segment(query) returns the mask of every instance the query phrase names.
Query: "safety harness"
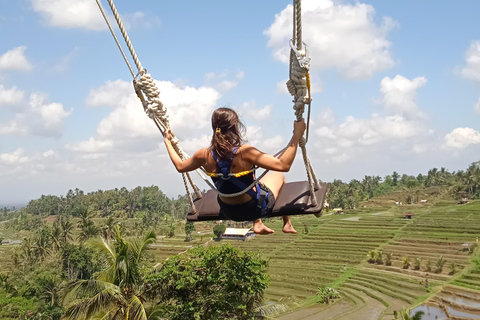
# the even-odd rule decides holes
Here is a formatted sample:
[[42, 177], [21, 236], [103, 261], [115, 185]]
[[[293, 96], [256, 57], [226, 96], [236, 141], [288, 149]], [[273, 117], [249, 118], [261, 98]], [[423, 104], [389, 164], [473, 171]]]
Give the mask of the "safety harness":
[[[246, 175], [235, 176], [237, 175], [230, 173], [231, 166], [234, 158], [238, 150], [238, 147], [234, 147], [232, 150], [232, 156], [228, 159], [223, 159], [219, 157], [215, 152], [211, 151], [212, 156], [220, 170], [220, 174], [208, 174], [211, 176], [217, 190], [222, 191], [224, 185], [227, 181], [231, 183], [235, 186], [240, 190], [248, 189], [249, 190], [245, 192], [249, 195], [254, 199], [258, 200], [257, 206], [261, 213], [265, 215], [267, 207], [266, 200], [270, 192], [269, 189], [259, 182], [254, 185], [256, 192], [253, 187], [249, 188], [249, 184], [246, 183], [239, 178]], [[248, 173], [253, 173], [250, 169]]]

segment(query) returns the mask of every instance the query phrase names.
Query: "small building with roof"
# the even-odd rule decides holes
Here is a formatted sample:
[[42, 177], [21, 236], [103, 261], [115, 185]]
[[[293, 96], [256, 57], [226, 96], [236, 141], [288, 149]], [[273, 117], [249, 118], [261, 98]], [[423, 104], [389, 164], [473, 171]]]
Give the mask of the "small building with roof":
[[237, 228], [226, 228], [226, 229], [222, 236], [222, 239], [227, 239], [242, 240], [244, 241], [249, 239], [255, 236], [255, 234], [252, 229], [248, 228], [241, 228], [243, 229]]
[[415, 215], [413, 212], [405, 212], [404, 214], [403, 212], [403, 217], [406, 219], [413, 219]]

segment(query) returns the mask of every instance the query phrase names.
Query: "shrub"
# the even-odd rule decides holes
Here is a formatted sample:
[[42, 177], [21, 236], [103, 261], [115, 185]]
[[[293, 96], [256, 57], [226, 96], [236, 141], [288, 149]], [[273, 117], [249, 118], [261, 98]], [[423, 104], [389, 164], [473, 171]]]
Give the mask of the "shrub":
[[159, 315], [163, 319], [177, 320], [190, 319], [208, 319], [215, 320], [232, 319], [245, 320], [255, 318], [255, 309], [260, 306], [264, 290], [269, 286], [269, 277], [267, 273], [267, 261], [260, 258], [258, 254], [242, 251], [228, 244], [206, 247], [197, 247], [184, 254], [173, 256], [147, 277], [148, 296], [159, 301]]
[[380, 250], [378, 250], [376, 256], [376, 261], [374, 261], [378, 264], [383, 264], [383, 252]]
[[323, 303], [328, 304], [332, 301], [337, 299], [339, 298], [339, 294], [338, 291], [330, 287], [325, 287], [319, 286], [317, 295]]
[[425, 268], [425, 271], [430, 272], [432, 271], [432, 262], [429, 258], [429, 260], [427, 260]]
[[403, 267], [403, 269], [408, 269], [410, 266], [410, 259], [407, 257], [403, 257], [402, 261]]
[[416, 257], [413, 262], [413, 269], [416, 270], [420, 270], [422, 259], [418, 257]]
[[436, 259], [435, 264], [434, 272], [437, 273], [441, 273], [443, 269], [443, 267], [446, 262], [446, 260], [442, 257], [444, 256], [440, 256], [440, 257]]
[[458, 271], [457, 268], [456, 262], [455, 264], [454, 262], [450, 264], [449, 267], [450, 272], [448, 273], [451, 275], [453, 275]]
[[377, 257], [376, 250], [372, 250], [368, 252], [367, 257], [367, 261], [370, 263], [374, 263], [376, 260], [376, 255]]
[[391, 253], [385, 253], [384, 256], [384, 261], [386, 266], [391, 266], [392, 262], [392, 260], [393, 254]]

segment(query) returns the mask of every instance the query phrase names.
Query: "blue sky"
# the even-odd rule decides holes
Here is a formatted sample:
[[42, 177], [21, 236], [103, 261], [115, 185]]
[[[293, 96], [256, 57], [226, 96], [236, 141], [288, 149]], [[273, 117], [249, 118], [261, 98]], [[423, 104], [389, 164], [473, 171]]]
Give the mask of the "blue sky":
[[[308, 146], [309, 154], [318, 177], [323, 180], [361, 178], [365, 175], [385, 175], [395, 171], [411, 174], [425, 173], [431, 167], [446, 167], [451, 171], [465, 168], [469, 163], [480, 160], [480, 23], [475, 15], [480, 11], [479, 1], [365, 1], [303, 0], [304, 40], [311, 48], [313, 92], [311, 139]], [[86, 191], [157, 184], [170, 196], [184, 193], [182, 180], [168, 161], [161, 137], [133, 94], [130, 74], [104, 23], [94, 0], [0, 0], [0, 204], [21, 203], [44, 194], [62, 194], [77, 187]], [[288, 40], [291, 34], [291, 1], [137, 1], [115, 0], [142, 64], [158, 82], [162, 99], [169, 111], [173, 128], [188, 154], [209, 143], [209, 116], [216, 106], [229, 106], [237, 109], [248, 128], [247, 139], [262, 150], [273, 153], [283, 147], [289, 138], [294, 117], [291, 101], [283, 83], [288, 79]], [[305, 180], [302, 161], [297, 161], [287, 180]], [[208, 187], [199, 181], [200, 188]]]

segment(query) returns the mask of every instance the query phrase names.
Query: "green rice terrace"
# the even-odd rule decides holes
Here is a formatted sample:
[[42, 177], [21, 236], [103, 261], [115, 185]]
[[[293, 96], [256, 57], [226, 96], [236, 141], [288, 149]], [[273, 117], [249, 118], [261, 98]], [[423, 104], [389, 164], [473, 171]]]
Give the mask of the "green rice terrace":
[[[453, 319], [480, 318], [480, 265], [475, 248], [480, 232], [480, 202], [458, 205], [453, 201], [427, 205], [406, 206], [387, 208], [365, 208], [354, 214], [328, 215], [320, 219], [312, 217], [298, 218], [294, 220], [298, 230], [305, 224], [309, 226], [308, 234], [294, 236], [277, 233], [267, 237], [257, 237], [246, 242], [230, 241], [233, 245], [246, 250], [254, 251], [269, 258], [269, 270], [272, 282], [265, 295], [266, 303], [284, 305], [277, 310], [288, 310], [278, 319], [393, 319], [402, 308], [420, 305], [427, 306], [432, 320], [437, 315], [445, 314]], [[337, 288], [341, 298], [332, 304], [313, 304], [319, 285]], [[374, 250], [384, 258], [369, 264], [367, 255]], [[415, 212], [414, 219], [405, 219], [402, 214], [404, 210]], [[278, 230], [282, 226], [279, 221], [269, 223]], [[384, 264], [386, 255], [391, 255], [389, 265]], [[426, 311], [423, 319], [430, 319]], [[424, 284], [428, 280], [428, 289]]]

